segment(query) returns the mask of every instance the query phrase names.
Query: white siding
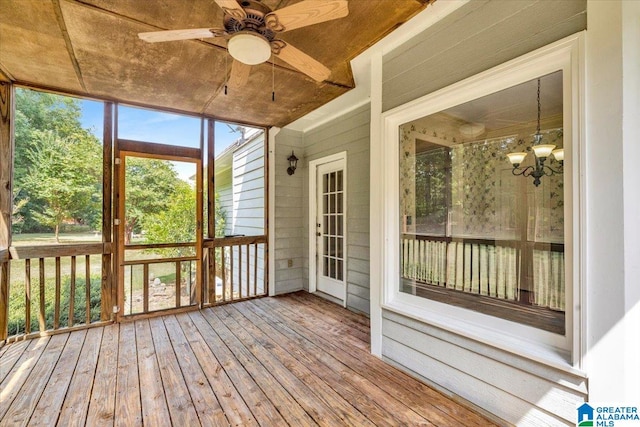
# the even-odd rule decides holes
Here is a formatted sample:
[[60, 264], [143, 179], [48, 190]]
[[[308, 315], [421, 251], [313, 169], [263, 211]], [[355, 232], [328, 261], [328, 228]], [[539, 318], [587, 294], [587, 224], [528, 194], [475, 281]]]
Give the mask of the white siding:
[[[225, 235], [232, 235], [260, 236], [266, 234], [265, 223], [265, 155], [264, 138], [264, 134], [239, 146], [232, 154], [232, 164], [230, 169], [216, 175], [216, 190], [219, 195], [219, 201], [224, 211], [226, 220]], [[236, 247], [233, 251], [234, 263], [234, 277], [239, 277], [240, 271], [246, 277], [247, 265], [249, 259], [249, 270], [253, 278], [254, 264], [254, 252], [252, 247], [248, 258], [246, 247], [242, 247], [242, 263], [237, 262], [240, 258], [240, 249]], [[257, 280], [258, 290], [264, 289], [265, 277], [265, 256], [263, 244], [258, 249], [258, 275]], [[230, 260], [226, 261], [230, 266]]]
[[265, 215], [265, 164], [264, 135], [241, 146], [233, 153], [232, 172], [232, 188], [233, 212], [231, 216], [231, 234], [260, 235], [265, 235], [264, 221]]
[[223, 211], [226, 220], [224, 233], [225, 235], [232, 234], [232, 220], [233, 206], [232, 183], [230, 171], [227, 173], [221, 173], [216, 176], [216, 187], [215, 189], [219, 197], [218, 201]]

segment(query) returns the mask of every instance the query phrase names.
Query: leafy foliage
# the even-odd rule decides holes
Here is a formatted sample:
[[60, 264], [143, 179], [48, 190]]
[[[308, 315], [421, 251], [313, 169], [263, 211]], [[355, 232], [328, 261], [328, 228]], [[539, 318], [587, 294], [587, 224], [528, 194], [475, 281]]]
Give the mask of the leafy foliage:
[[14, 221], [14, 232], [36, 232], [57, 229], [64, 220], [96, 226], [101, 222], [102, 150], [100, 141], [87, 129], [82, 128], [80, 100], [72, 98], [24, 89], [16, 89], [14, 188], [14, 204], [21, 207], [13, 213], [19, 215]]
[[[126, 159], [125, 206], [126, 217], [125, 222], [125, 244], [130, 243], [134, 232], [141, 232], [144, 224], [149, 225], [150, 217], [167, 210], [173, 203], [172, 197], [176, 192], [177, 187], [182, 184], [188, 185], [180, 180], [172, 164], [164, 160], [129, 157]], [[179, 233], [185, 234], [180, 230]]]
[[[147, 243], [172, 243], [193, 242], [196, 238], [196, 219], [195, 215], [196, 203], [196, 189], [182, 180], [176, 187], [174, 193], [171, 197], [171, 203], [167, 209], [145, 217], [144, 226]], [[224, 236], [226, 220], [225, 213], [219, 201], [219, 197], [216, 192], [216, 209], [215, 213], [216, 229], [216, 237]], [[174, 257], [191, 255], [192, 250], [188, 248], [172, 248], [157, 251], [166, 256]]]
[[36, 130], [31, 133], [36, 143], [25, 154], [31, 165], [26, 176], [23, 181], [24, 186], [32, 197], [39, 202], [38, 207], [31, 212], [32, 217], [40, 224], [54, 229], [57, 243], [61, 223], [66, 219], [72, 218], [79, 219], [89, 206], [95, 210], [102, 209], [98, 203], [99, 197], [97, 193], [101, 186], [97, 181], [100, 175], [92, 163], [79, 156], [85, 152], [86, 141], [60, 138], [52, 131], [42, 131]]
[[[20, 283], [11, 291], [9, 303], [9, 317], [8, 332], [9, 336], [25, 332], [24, 291], [24, 283]], [[86, 291], [84, 278], [77, 277], [74, 298], [74, 324], [86, 322]], [[90, 279], [90, 310], [92, 322], [100, 320], [101, 304], [101, 275], [92, 275]], [[48, 330], [53, 328], [55, 309], [55, 278], [45, 279], [45, 325]], [[68, 325], [70, 301], [70, 275], [62, 276], [60, 303], [60, 310], [59, 321], [61, 326]], [[31, 295], [32, 304], [30, 322], [32, 331], [37, 331], [39, 327], [38, 319], [39, 307], [39, 287], [32, 284]]]
[[[196, 238], [196, 194], [195, 189], [185, 182], [182, 181], [176, 185], [174, 192], [170, 198], [171, 202], [164, 210], [146, 215], [144, 222], [144, 227], [146, 234], [146, 239], [147, 243], [176, 243], [193, 242]], [[163, 255], [172, 257], [192, 255], [192, 249], [181, 247], [159, 250]]]

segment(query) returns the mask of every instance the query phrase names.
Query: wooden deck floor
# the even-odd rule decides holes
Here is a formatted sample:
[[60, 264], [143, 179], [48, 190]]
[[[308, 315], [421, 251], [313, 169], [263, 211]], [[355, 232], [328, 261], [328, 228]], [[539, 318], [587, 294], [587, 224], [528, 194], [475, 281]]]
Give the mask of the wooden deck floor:
[[188, 313], [113, 325], [14, 343], [0, 349], [0, 426], [23, 425], [214, 426], [232, 425], [291, 426], [321, 425], [326, 426], [419, 426], [488, 426], [490, 422], [369, 354], [369, 327], [367, 319], [306, 293], [298, 293], [289, 296], [259, 299]]

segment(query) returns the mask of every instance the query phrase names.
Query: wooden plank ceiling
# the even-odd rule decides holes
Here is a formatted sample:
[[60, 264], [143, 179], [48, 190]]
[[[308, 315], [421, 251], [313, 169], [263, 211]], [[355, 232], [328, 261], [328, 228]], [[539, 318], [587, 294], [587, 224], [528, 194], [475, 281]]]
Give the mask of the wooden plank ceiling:
[[[272, 67], [270, 62], [251, 67], [251, 73], [245, 87], [224, 94], [224, 85], [231, 68], [232, 61], [225, 48], [225, 39], [184, 40], [152, 44], [141, 41], [136, 35], [140, 32], [203, 27], [222, 28], [223, 12], [213, 0], [158, 0], [150, 1], [128, 0], [2, 0], [0, 4], [0, 72], [17, 83], [45, 88], [68, 93], [211, 116], [228, 121], [268, 126], [284, 126], [354, 87], [349, 61], [427, 6], [431, 0], [350, 0], [348, 17], [282, 33], [279, 37], [331, 68], [330, 78], [319, 83], [280, 60], [275, 61], [275, 102], [271, 100]], [[294, 4], [300, 0], [263, 0], [273, 11]]]

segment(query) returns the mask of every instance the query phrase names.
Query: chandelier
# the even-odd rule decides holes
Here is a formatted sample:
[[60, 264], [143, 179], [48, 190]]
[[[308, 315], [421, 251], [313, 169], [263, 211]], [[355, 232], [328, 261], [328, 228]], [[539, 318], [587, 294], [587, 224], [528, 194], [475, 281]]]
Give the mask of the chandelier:
[[[541, 112], [540, 93], [540, 79], [537, 80], [537, 123], [536, 132], [533, 136], [533, 145], [531, 148], [534, 154], [534, 165], [521, 168], [520, 165], [528, 154], [525, 152], [519, 152], [506, 154], [513, 167], [512, 174], [516, 176], [533, 177], [533, 183], [536, 187], [540, 185], [540, 178], [544, 176], [550, 176], [556, 174], [562, 174], [563, 170], [564, 153], [564, 149], [560, 148], [556, 149], [556, 146], [551, 144], [542, 144], [543, 137], [540, 131]], [[559, 167], [553, 168], [544, 162], [552, 155], [559, 163]]]

